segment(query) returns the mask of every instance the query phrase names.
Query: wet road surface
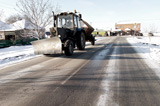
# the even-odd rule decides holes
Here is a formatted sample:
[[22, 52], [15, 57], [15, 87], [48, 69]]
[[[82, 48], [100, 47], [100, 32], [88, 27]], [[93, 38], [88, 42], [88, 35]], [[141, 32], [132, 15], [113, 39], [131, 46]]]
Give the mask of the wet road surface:
[[29, 60], [0, 70], [0, 106], [156, 106], [160, 105], [160, 81], [158, 76], [154, 73], [153, 69], [149, 67], [133, 48], [126, 40], [126, 37], [107, 37], [102, 40], [97, 41], [95, 46], [87, 45], [86, 50], [82, 51], [76, 50], [73, 56], [67, 57], [63, 55], [58, 55], [44, 56]]

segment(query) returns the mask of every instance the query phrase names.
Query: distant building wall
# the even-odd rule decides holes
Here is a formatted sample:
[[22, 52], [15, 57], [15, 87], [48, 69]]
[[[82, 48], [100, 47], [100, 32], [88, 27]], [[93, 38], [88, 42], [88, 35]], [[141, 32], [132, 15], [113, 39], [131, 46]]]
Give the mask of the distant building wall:
[[132, 23], [130, 24], [115, 24], [115, 29], [121, 29], [123, 34], [126, 34], [128, 32], [124, 30], [128, 28], [132, 30], [128, 31], [130, 34], [133, 34], [138, 32], [139, 34], [141, 31], [141, 23]]

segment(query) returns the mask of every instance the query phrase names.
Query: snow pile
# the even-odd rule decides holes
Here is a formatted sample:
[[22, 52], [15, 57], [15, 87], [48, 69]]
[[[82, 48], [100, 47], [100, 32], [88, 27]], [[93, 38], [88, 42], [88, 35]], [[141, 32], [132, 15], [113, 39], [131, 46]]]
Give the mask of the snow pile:
[[153, 33], [154, 36], [159, 36], [160, 38], [160, 33]]
[[[160, 37], [160, 33], [153, 33], [154, 36], [151, 37]], [[148, 37], [148, 33], [143, 33], [143, 37], [144, 36]]]
[[30, 45], [28, 46], [14, 46], [6, 48], [1, 48], [0, 51], [0, 65], [1, 67], [11, 64], [18, 62], [19, 62], [29, 59], [36, 57], [38, 57], [34, 55], [33, 47]]
[[133, 45], [137, 47], [135, 48], [139, 51], [143, 53], [145, 53], [146, 58], [149, 58], [156, 61], [158, 63], [160, 63], [160, 44], [159, 40], [160, 42], [160, 37], [134, 37], [126, 39]]
[[152, 45], [158, 45], [156, 46], [160, 45], [160, 37], [153, 37], [155, 36], [149, 37], [150, 36], [146, 37], [136, 37], [136, 39], [135, 40], [139, 43], [147, 44]]

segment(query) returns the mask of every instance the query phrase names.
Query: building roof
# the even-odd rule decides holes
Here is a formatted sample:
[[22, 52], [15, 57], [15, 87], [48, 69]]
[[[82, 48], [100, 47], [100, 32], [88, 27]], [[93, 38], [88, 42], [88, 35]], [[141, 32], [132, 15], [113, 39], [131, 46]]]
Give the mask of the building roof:
[[[9, 24], [4, 23], [0, 21], [0, 26], [3, 26], [3, 28], [0, 27], [0, 31], [13, 31], [17, 30], [30, 29], [35, 29], [36, 28], [35, 25], [34, 25], [26, 19], [21, 20], [17, 21], [14, 23], [9, 25]], [[41, 29], [41, 27], [38, 28]]]
[[118, 22], [115, 24], [136, 24], [134, 23], [139, 24], [142, 22], [138, 21], [124, 21], [122, 22]]
[[2, 31], [3, 30], [10, 29], [12, 26], [8, 24], [1, 21], [0, 22], [0, 30]]
[[18, 21], [12, 24], [13, 27], [11, 29], [15, 30], [28, 29], [35, 29], [35, 27], [32, 23], [25, 19]]

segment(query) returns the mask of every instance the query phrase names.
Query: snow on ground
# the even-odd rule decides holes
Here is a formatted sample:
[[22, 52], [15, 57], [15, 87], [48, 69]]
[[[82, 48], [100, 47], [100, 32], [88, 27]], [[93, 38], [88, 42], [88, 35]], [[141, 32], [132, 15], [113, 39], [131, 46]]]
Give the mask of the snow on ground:
[[102, 37], [95, 37], [96, 42], [97, 41], [99, 41], [105, 38]]
[[[32, 45], [29, 45], [25, 46], [13, 46], [6, 48], [0, 48], [0, 68], [2, 68], [12, 64], [16, 64], [15, 63], [24, 61], [30, 59], [40, 56], [43, 56], [41, 55], [34, 55], [33, 45], [32, 47]], [[102, 40], [104, 38], [100, 37], [96, 37], [96, 41]], [[90, 42], [88, 42], [85, 44], [90, 44]]]
[[[146, 64], [152, 69], [153, 69], [157, 76], [159, 76], [160, 79], [160, 71], [159, 73], [160, 69], [160, 46], [158, 41], [160, 41], [160, 37], [149, 37], [151, 38], [147, 37], [131, 37], [127, 39], [130, 43], [135, 49], [140, 56], [145, 60], [145, 64]], [[155, 43], [156, 42], [158, 43]]]
[[160, 37], [156, 37], [152, 36], [154, 37], [131, 37], [127, 39], [133, 46], [136, 46], [136, 50], [138, 50], [138, 51], [143, 53], [147, 59], [148, 58], [151, 59], [160, 64]]
[[37, 57], [38, 56], [34, 55], [34, 53], [32, 45], [28, 45], [30, 46], [13, 46], [6, 48], [0, 48], [0, 68], [2, 68], [9, 65], [19, 62], [33, 58]]

